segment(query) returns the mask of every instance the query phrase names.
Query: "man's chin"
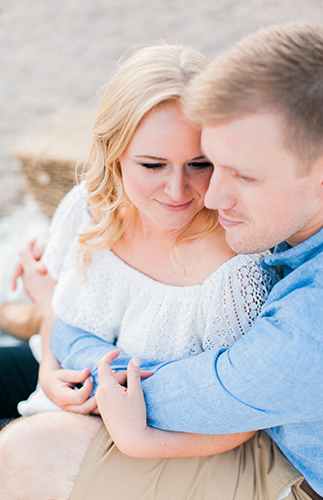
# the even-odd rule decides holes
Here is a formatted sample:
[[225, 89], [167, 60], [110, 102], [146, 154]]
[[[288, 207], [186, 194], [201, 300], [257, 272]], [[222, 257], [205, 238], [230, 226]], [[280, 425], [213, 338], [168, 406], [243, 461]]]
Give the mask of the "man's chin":
[[270, 247], [264, 245], [260, 245], [258, 241], [252, 241], [252, 239], [240, 239], [236, 238], [231, 234], [227, 230], [225, 234], [226, 241], [232, 250], [239, 254], [250, 254], [262, 252], [266, 250]]

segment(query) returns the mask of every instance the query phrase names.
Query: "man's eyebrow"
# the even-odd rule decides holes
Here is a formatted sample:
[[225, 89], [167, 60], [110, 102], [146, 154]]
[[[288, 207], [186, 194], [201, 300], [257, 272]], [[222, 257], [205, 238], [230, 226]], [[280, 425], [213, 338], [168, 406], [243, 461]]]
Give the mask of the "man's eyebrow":
[[[239, 171], [240, 170], [245, 170], [246, 167], [245, 167], [241, 165], [233, 165], [235, 166], [230, 165], [225, 162], [221, 163], [219, 163], [219, 166], [223, 167], [221, 168], [226, 168], [226, 169]], [[200, 158], [206, 158], [211, 164], [212, 162], [205, 153], [203, 149], [202, 145], [200, 145], [200, 148], [203, 155], [205, 155]]]

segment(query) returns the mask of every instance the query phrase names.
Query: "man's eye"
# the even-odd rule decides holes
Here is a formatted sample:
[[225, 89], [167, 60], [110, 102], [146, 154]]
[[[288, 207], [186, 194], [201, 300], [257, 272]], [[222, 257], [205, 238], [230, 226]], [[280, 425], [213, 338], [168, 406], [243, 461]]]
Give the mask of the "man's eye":
[[195, 169], [205, 169], [211, 167], [213, 167], [213, 164], [211, 162], [207, 161], [202, 161], [204, 162], [191, 162], [187, 165]]
[[163, 167], [165, 165], [162, 163], [141, 163], [142, 166], [148, 169], [158, 169]]
[[239, 175], [236, 171], [232, 171], [232, 176], [239, 180], [243, 182], [249, 182], [249, 183], [254, 181], [256, 179], [254, 179], [250, 177], [244, 176], [240, 174]]
[[249, 182], [249, 183], [254, 181], [254, 179], [252, 179], [252, 178], [240, 175], [237, 175], [238, 179], [244, 182]]

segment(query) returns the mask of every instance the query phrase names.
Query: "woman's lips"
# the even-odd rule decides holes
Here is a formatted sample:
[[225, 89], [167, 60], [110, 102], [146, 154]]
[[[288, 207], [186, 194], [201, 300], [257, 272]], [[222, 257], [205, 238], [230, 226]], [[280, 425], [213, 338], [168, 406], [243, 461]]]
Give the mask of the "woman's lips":
[[240, 224], [242, 224], [243, 223], [239, 221], [235, 221], [229, 220], [225, 218], [219, 214], [218, 215], [218, 220], [222, 227], [226, 229], [229, 228], [236, 226]]
[[169, 211], [178, 212], [185, 211], [191, 204], [193, 200], [190, 201], [184, 204], [179, 205], [167, 204], [156, 200], [158, 203], [160, 205], [165, 209]]

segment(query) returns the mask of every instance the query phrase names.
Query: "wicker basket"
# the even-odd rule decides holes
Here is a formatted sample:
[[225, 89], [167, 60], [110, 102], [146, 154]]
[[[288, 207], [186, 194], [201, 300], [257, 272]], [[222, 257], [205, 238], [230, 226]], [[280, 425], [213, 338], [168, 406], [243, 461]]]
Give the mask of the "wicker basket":
[[28, 189], [37, 201], [40, 208], [47, 217], [51, 218], [59, 202], [75, 183], [76, 178], [75, 173], [76, 164], [85, 160], [91, 146], [91, 131], [94, 120], [94, 114], [83, 110], [65, 109], [56, 114], [38, 130], [14, 148], [13, 154], [20, 163], [27, 180]]

